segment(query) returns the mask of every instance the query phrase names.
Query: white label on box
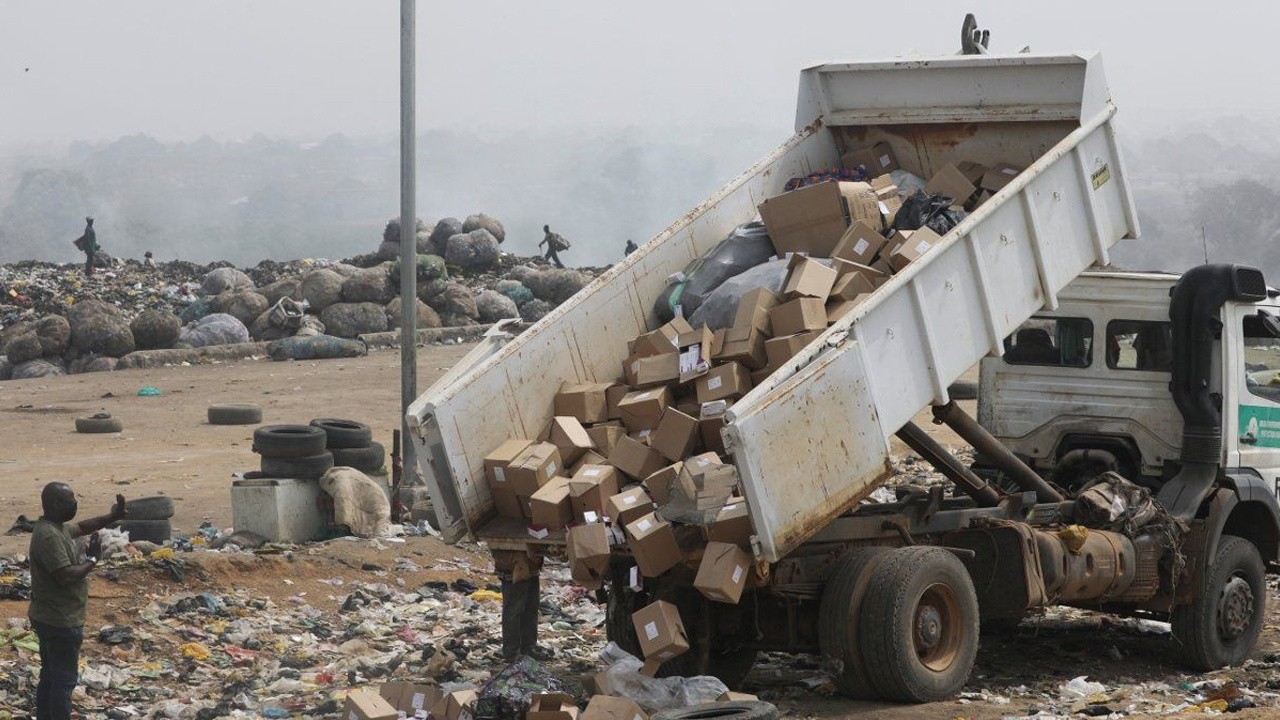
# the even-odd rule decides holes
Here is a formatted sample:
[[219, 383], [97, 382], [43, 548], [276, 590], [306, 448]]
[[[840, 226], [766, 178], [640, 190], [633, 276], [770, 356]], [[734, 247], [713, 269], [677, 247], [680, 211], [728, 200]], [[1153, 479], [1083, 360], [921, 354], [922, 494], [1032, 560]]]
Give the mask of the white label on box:
[[584, 476], [593, 477], [597, 476], [601, 474], [601, 468], [588, 468], [583, 471]]
[[631, 368], [632, 374], [636, 374], [638, 373], [639, 361], [634, 361], [632, 364]]
[[679, 355], [679, 372], [683, 374], [698, 370], [701, 360], [701, 343], [695, 343]]
[[552, 462], [547, 466], [547, 472], [548, 476], [555, 476], [557, 469], [556, 463]]
[[732, 574], [732, 582], [737, 585], [741, 580], [744, 573], [744, 567], [739, 565], [740, 566], [735, 566], [734, 572]]
[[495, 466], [494, 469], [495, 478], [498, 483], [506, 483], [505, 472], [504, 468]]
[[649, 436], [652, 432], [650, 429], [646, 429], [637, 433], [640, 438], [645, 438]]
[[718, 389], [722, 386], [723, 382], [721, 376], [716, 376], [709, 379], [707, 383], [708, 390], [714, 390]]
[[652, 523], [646, 519], [641, 519], [637, 524], [637, 528], [642, 532], [646, 532], [653, 527]]
[[1004, 174], [1012, 176], [1016, 176], [1019, 171], [1014, 168], [1002, 168], [1003, 175]]
[[645, 626], [645, 632], [648, 640], [653, 640], [657, 638], [659, 634], [656, 624], [656, 621], [650, 621]]
[[915, 249], [917, 253], [922, 254], [929, 250], [931, 246], [927, 241], [921, 241], [916, 247]]
[[422, 709], [425, 702], [425, 694], [419, 692], [413, 694], [411, 701], [411, 707], [415, 710]]
[[633, 495], [628, 495], [623, 497], [623, 505], [634, 505], [638, 499]]
[[878, 204], [879, 212], [883, 215], [889, 215], [890, 211], [885, 203], [881, 201]]
[[588, 510], [589, 511], [584, 511], [583, 518], [584, 516], [584, 522], [589, 524], [597, 522], [599, 518], [596, 512]]
[[864, 238], [860, 238], [854, 247], [854, 254], [861, 255], [865, 253], [869, 246], [869, 242]]
[[879, 161], [883, 169], [891, 164], [891, 157], [887, 154], [883, 154], [885, 155], [880, 156]]
[[633, 590], [638, 591], [642, 589], [642, 582], [637, 565], [630, 568], [629, 575], [629, 587]]

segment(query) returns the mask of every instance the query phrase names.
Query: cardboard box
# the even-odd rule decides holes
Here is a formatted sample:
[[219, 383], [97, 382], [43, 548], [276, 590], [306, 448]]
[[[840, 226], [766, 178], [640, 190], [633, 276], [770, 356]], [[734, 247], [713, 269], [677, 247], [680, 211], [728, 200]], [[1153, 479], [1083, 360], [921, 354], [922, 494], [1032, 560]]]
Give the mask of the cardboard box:
[[686, 383], [706, 373], [710, 369], [714, 348], [714, 334], [709, 328], [705, 327], [683, 334], [678, 339], [679, 355], [679, 383]]
[[[614, 685], [607, 672], [600, 672], [590, 675], [581, 676], [580, 681], [584, 690], [584, 696], [590, 698], [596, 696], [611, 696], [615, 694], [615, 690]], [[587, 717], [584, 713], [583, 717]]]
[[983, 177], [990, 168], [982, 164], [970, 161], [961, 161], [955, 164], [956, 169], [964, 176], [967, 181], [976, 186], [980, 186]]
[[929, 194], [941, 194], [952, 199], [952, 204], [956, 206], [964, 206], [977, 189], [955, 165], [946, 165], [936, 172], [932, 178], [926, 183], [925, 191]]
[[872, 263], [871, 267], [883, 276], [892, 276], [895, 271], [888, 261], [888, 246], [882, 250], [882, 255]]
[[582, 586], [594, 589], [599, 586], [608, 570], [610, 562], [610, 548], [608, 532], [606, 527], [601, 521], [575, 526], [569, 529], [566, 536], [566, 552], [573, 580]]
[[737, 362], [751, 369], [758, 369], [764, 367], [767, 361], [764, 345], [769, 336], [768, 331], [762, 331], [754, 326], [747, 326], [743, 329], [732, 328], [727, 331], [724, 345], [720, 352], [713, 358], [718, 363]]
[[[741, 297], [735, 315], [732, 328], [738, 330], [748, 327], [754, 327], [764, 333], [768, 333], [770, 328], [768, 317], [769, 312], [778, 302], [777, 296], [767, 288], [757, 288], [746, 293]], [[726, 341], [730, 341], [732, 333], [726, 336]]]
[[722, 399], [733, 400], [740, 398], [751, 388], [749, 374], [743, 366], [736, 362], [732, 362], [717, 367], [696, 382], [696, 391], [698, 402], [704, 403]]
[[634, 487], [623, 491], [609, 498], [607, 508], [607, 514], [616, 526], [624, 527], [638, 519], [653, 512], [653, 503], [643, 488], [639, 487]]
[[684, 462], [677, 462], [673, 464], [665, 467], [645, 478], [642, 484], [649, 495], [658, 506], [665, 505], [670, 499], [670, 489], [678, 476]]
[[589, 450], [580, 457], [570, 468], [569, 477], [576, 475], [581, 468], [586, 465], [604, 465], [608, 463], [607, 457], [599, 453], [596, 449]]
[[792, 335], [813, 330], [825, 329], [826, 325], [825, 298], [811, 297], [801, 297], [776, 306], [770, 314], [773, 336], [778, 337]]
[[609, 387], [606, 393], [607, 403], [607, 414], [610, 421], [621, 420], [621, 415], [617, 407], [618, 402], [630, 391], [629, 387], [622, 383], [615, 383]]
[[414, 686], [412, 682], [400, 680], [385, 681], [379, 688], [378, 693], [389, 704], [394, 708], [401, 711], [404, 710], [403, 704], [405, 693]]
[[677, 607], [669, 602], [659, 600], [635, 612], [632, 619], [645, 659], [665, 662], [689, 650], [689, 643]]
[[937, 233], [927, 227], [912, 231], [899, 231], [895, 236], [900, 238], [901, 242], [895, 249], [888, 259], [890, 266], [896, 271], [901, 271], [911, 262], [918, 259], [927, 252], [942, 239]]
[[775, 369], [783, 364], [820, 335], [821, 331], [816, 330], [792, 335], [773, 338], [766, 342], [766, 352], [769, 366]]
[[530, 706], [525, 715], [525, 720], [578, 720], [579, 709], [570, 695], [563, 693], [546, 693], [542, 694], [533, 694], [530, 698]]
[[733, 544], [745, 549], [750, 547], [750, 538], [753, 532], [748, 509], [744, 500], [726, 504], [722, 510], [718, 513], [715, 520], [707, 529], [707, 536], [710, 541]]
[[625, 436], [616, 444], [609, 458], [611, 464], [626, 475], [635, 480], [640, 481], [663, 467], [666, 463], [662, 455], [644, 443], [629, 436]]
[[618, 493], [620, 488], [618, 470], [610, 465], [593, 464], [582, 466], [568, 483], [572, 511], [575, 518], [581, 519], [587, 511], [591, 511], [602, 517], [607, 515], [607, 499]]
[[574, 463], [587, 451], [596, 447], [578, 418], [570, 416], [556, 416], [552, 418], [549, 428], [548, 440], [558, 448], [562, 461], [566, 466]]
[[669, 406], [664, 412], [650, 441], [650, 446], [671, 462], [679, 461], [693, 453], [699, 440], [698, 420]]
[[460, 690], [449, 693], [442, 698], [430, 712], [433, 720], [463, 720], [464, 716], [469, 718], [477, 698], [477, 692], [473, 690]]
[[1014, 179], [1022, 172], [1023, 168], [1004, 163], [1000, 163], [994, 166], [983, 175], [979, 184], [983, 189], [996, 193]]
[[855, 296], [852, 300], [834, 300], [828, 303], [826, 307], [828, 324], [834, 324], [871, 296], [869, 292]]
[[713, 332], [712, 354], [711, 352], [712, 358], [719, 354], [725, 343], [728, 330], [727, 328], [721, 328]]
[[851, 224], [834, 247], [831, 257], [838, 258], [865, 265], [871, 263], [881, 248], [886, 244], [886, 240], [879, 229], [859, 220]]
[[842, 275], [836, 283], [827, 302], [852, 300], [862, 294], [873, 292], [876, 287], [869, 274], [856, 271]]
[[581, 720], [650, 720], [649, 716], [635, 701], [621, 697], [616, 697], [605, 694], [596, 694], [591, 698], [581, 716]]
[[706, 453], [686, 460], [672, 489], [672, 496], [681, 501], [682, 506], [701, 511], [721, 509], [734, 493], [738, 479], [735, 467], [722, 462], [716, 453]]
[[875, 146], [850, 151], [841, 157], [841, 163], [844, 168], [851, 170], [861, 166], [865, 168], [869, 176], [877, 176], [889, 173], [900, 168], [892, 150], [887, 142], [879, 142]]
[[573, 519], [573, 512], [568, 478], [556, 477], [540, 488], [529, 498], [530, 514], [530, 524], [552, 530], [557, 530], [571, 523]]
[[579, 384], [563, 383], [553, 400], [555, 416], [572, 416], [584, 424], [603, 422], [608, 419], [607, 392], [612, 383], [591, 383]]
[[818, 261], [802, 255], [793, 255], [788, 264], [788, 274], [783, 286], [782, 300], [792, 300], [803, 297], [824, 299], [828, 296], [837, 276], [834, 269]]
[[683, 559], [674, 532], [669, 524], [657, 517], [656, 513], [651, 512], [625, 525], [629, 547], [642, 575], [646, 577], [657, 577], [669, 570]]
[[371, 691], [358, 691], [349, 694], [344, 702], [343, 717], [347, 720], [397, 720], [399, 711], [378, 693]]
[[491, 488], [491, 493], [493, 497], [495, 508], [499, 516], [519, 520], [527, 520], [528, 516], [526, 504], [522, 502], [515, 492], [505, 488]]
[[491, 488], [506, 488], [507, 479], [506, 472], [509, 465], [526, 449], [531, 445], [532, 441], [526, 439], [512, 438], [503, 442], [498, 448], [486, 455], [483, 461], [484, 468]]
[[444, 693], [440, 688], [434, 685], [411, 683], [406, 689], [402, 699], [403, 705], [400, 709], [411, 717], [421, 713], [425, 715], [443, 699]]
[[622, 416], [622, 421], [630, 433], [655, 429], [663, 413], [672, 400], [671, 390], [665, 386], [643, 390], [638, 390], [627, 394], [619, 403], [619, 410]]
[[727, 452], [721, 431], [724, 426], [724, 415], [727, 410], [728, 402], [722, 400], [703, 404], [700, 409], [699, 422], [699, 428], [703, 441], [704, 446], [708, 451], [724, 456]]
[[731, 691], [727, 691], [716, 698], [718, 702], [755, 702], [759, 700], [758, 696], [753, 694]]
[[694, 582], [694, 587], [710, 600], [732, 604], [737, 604], [741, 598], [752, 564], [752, 558], [746, 551], [736, 544], [712, 541], [706, 546]]
[[[624, 364], [624, 373], [628, 385], [637, 389], [647, 389], [676, 382], [679, 378], [679, 353], [673, 348], [672, 352], [658, 355], [641, 356], [632, 354]], [[618, 418], [621, 419], [621, 409], [618, 407]], [[618, 397], [619, 404], [622, 398]]]
[[517, 495], [528, 497], [532, 495], [563, 469], [563, 464], [557, 447], [550, 443], [537, 443], [531, 445], [521, 452], [506, 470], [508, 487]]
[[766, 200], [758, 208], [780, 258], [789, 252], [806, 253], [815, 257], [828, 257], [852, 219], [863, 219], [874, 225], [880, 221], [874, 192], [868, 183], [827, 181], [800, 188]]
[[901, 198], [896, 193], [887, 197], [878, 199], [878, 206], [883, 224], [883, 228], [891, 228], [896, 219], [896, 216], [903, 204]]
[[608, 423], [596, 425], [585, 429], [595, 448], [596, 452], [607, 458], [619, 439], [626, 434], [625, 428], [619, 421], [612, 421]]

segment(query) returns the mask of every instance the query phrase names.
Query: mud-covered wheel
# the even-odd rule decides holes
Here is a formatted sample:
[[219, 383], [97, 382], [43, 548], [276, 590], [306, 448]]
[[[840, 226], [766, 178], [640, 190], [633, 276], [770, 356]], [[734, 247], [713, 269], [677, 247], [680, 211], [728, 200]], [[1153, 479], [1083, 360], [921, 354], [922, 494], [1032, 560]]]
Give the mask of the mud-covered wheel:
[[972, 581], [963, 564], [950, 552], [942, 548], [914, 546], [894, 550], [884, 558], [872, 574], [860, 615], [861, 624], [858, 639], [862, 657], [875, 660], [864, 665], [871, 684], [883, 698], [906, 702], [931, 702], [950, 698], [966, 683], [972, 668], [978, 647], [979, 625], [978, 603]]
[[1171, 618], [1174, 638], [1178, 645], [1183, 662], [1188, 668], [1198, 671], [1207, 671], [1238, 664], [1245, 660], [1259, 638], [1266, 612], [1265, 568], [1257, 548], [1247, 540], [1236, 536], [1224, 535], [1219, 542], [1217, 552], [1205, 571], [1203, 589], [1192, 603], [1174, 608]]
[[841, 693], [851, 699], [870, 699], [875, 697], [875, 692], [869, 681], [859, 649], [858, 635], [860, 612], [872, 572], [882, 559], [890, 552], [889, 548], [879, 547], [856, 548], [837, 559], [837, 566], [825, 585], [820, 603], [818, 623], [820, 648], [824, 656], [835, 666], [832, 674]]

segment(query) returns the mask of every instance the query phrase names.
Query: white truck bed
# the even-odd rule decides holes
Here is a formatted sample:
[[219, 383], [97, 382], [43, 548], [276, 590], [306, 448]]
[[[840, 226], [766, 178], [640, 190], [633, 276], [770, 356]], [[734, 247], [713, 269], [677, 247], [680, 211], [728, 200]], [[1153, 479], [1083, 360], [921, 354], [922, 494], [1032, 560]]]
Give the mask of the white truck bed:
[[752, 546], [758, 559], [776, 562], [851, 507], [890, 475], [888, 438], [930, 402], [946, 402], [948, 385], [986, 354], [1000, 353], [1003, 338], [1041, 307], [1054, 308], [1059, 290], [1093, 263], [1108, 264], [1108, 247], [1139, 232], [1135, 212], [1111, 122], [1114, 113], [1099, 57], [1015, 55], [819, 65], [802, 71], [796, 134], [520, 336], [510, 340], [491, 338], [410, 406], [408, 420], [445, 538], [498, 534], [481, 458], [509, 436], [535, 437], [551, 415], [552, 398], [562, 382], [612, 381], [619, 376], [628, 341], [651, 326], [651, 308], [667, 277], [712, 248], [734, 227], [755, 218], [760, 201], [781, 193], [787, 179], [837, 165], [842, 151], [888, 141], [903, 168], [926, 178], [949, 162], [1012, 163], [1028, 169], [945, 236], [943, 242], [911, 265], [730, 409], [725, 434], [739, 471], [756, 533]]

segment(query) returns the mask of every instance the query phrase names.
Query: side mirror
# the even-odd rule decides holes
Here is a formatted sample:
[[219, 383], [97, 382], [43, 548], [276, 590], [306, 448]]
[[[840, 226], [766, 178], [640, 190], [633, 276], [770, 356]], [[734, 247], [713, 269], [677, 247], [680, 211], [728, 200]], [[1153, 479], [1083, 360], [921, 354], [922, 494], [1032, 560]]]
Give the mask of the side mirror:
[[1265, 310], [1259, 309], [1257, 315], [1268, 335], [1274, 338], [1280, 338], [1280, 319], [1272, 315]]

